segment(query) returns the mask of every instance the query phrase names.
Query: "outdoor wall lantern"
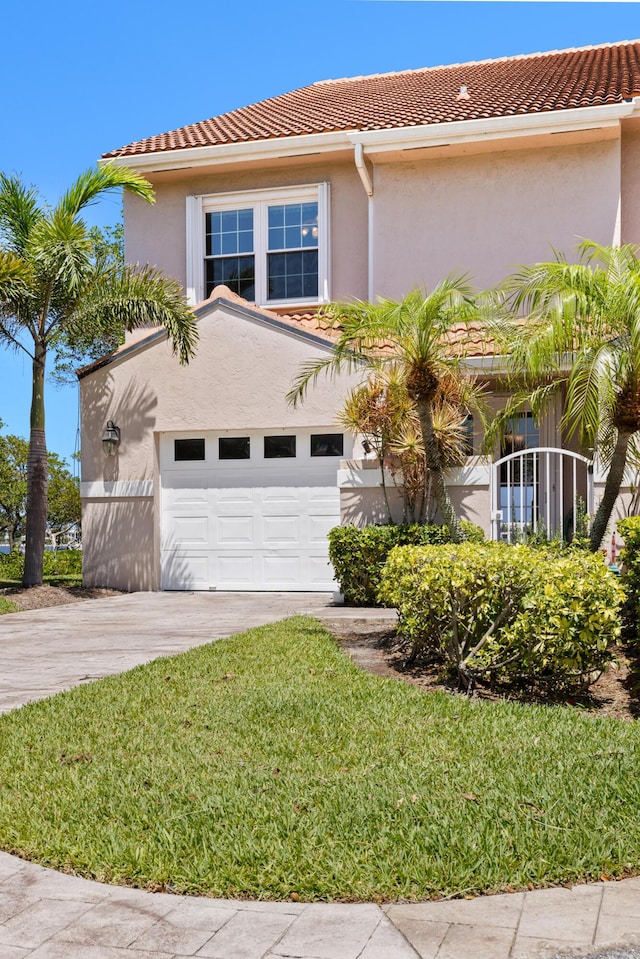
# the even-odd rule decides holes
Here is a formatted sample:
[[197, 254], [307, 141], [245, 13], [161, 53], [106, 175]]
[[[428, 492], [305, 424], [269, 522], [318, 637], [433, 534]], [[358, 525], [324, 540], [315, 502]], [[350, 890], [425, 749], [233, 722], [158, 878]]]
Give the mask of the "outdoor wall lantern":
[[108, 420], [107, 423], [106, 428], [102, 436], [102, 443], [104, 452], [106, 456], [115, 456], [117, 452], [120, 442], [120, 429], [116, 426], [112, 420]]

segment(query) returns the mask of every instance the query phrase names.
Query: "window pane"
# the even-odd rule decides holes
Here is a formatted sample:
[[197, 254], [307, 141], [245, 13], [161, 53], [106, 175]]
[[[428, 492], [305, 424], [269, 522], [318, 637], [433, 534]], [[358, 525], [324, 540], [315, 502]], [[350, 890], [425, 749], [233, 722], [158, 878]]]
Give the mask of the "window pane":
[[223, 233], [221, 237], [221, 253], [225, 255], [238, 253], [238, 236], [237, 231], [233, 233]]
[[205, 442], [204, 438], [191, 438], [189, 439], [176, 439], [174, 442], [174, 461], [205, 461]]
[[222, 232], [236, 232], [238, 228], [238, 211], [226, 211], [221, 214], [222, 227], [221, 225]]
[[264, 458], [290, 458], [296, 456], [296, 435], [289, 436], [264, 436]]
[[289, 226], [285, 229], [285, 246], [289, 249], [293, 249], [302, 246], [301, 228], [298, 226], [293, 227]]
[[215, 287], [224, 284], [239, 295], [250, 301], [255, 300], [255, 272], [253, 256], [210, 259], [205, 261], [205, 297], [208, 298]]
[[311, 436], [311, 456], [342, 456], [344, 447], [343, 438], [343, 434], [320, 434]]
[[270, 206], [268, 213], [268, 225], [270, 229], [273, 227], [282, 227], [284, 224], [284, 206]]
[[302, 204], [292, 204], [284, 207], [285, 219], [285, 225], [290, 226], [295, 225], [299, 226], [301, 222], [301, 212]]
[[269, 227], [269, 250], [278, 250], [283, 248], [285, 244], [284, 239], [285, 233], [284, 228], [278, 227]]
[[268, 254], [268, 291], [269, 299], [290, 299], [304, 297], [313, 297], [318, 295], [318, 254], [316, 249], [302, 252], [273, 254]]
[[253, 231], [253, 209], [243, 209], [238, 211], [238, 229], [242, 231]]
[[219, 460], [225, 460], [250, 459], [250, 437], [219, 437]]
[[462, 446], [463, 455], [468, 456], [474, 456], [474, 420], [472, 415], [468, 414], [462, 422], [463, 435]]

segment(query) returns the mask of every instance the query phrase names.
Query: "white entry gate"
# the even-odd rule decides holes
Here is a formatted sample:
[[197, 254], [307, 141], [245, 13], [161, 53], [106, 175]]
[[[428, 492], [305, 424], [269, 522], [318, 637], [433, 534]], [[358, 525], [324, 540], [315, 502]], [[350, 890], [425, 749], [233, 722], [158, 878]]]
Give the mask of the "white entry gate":
[[593, 463], [588, 458], [572, 451], [555, 448], [537, 447], [512, 452], [493, 463], [491, 473], [491, 517], [492, 539], [516, 542], [528, 535], [541, 533], [568, 541], [573, 537], [580, 505], [588, 515], [593, 515]]

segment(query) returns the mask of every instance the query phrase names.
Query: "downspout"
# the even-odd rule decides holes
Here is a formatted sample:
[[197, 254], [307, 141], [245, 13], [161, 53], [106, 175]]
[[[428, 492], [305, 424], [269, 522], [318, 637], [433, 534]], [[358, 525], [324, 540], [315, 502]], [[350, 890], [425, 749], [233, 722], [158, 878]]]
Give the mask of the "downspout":
[[374, 226], [373, 219], [374, 214], [373, 205], [373, 182], [365, 161], [363, 144], [357, 141], [354, 145], [354, 159], [357, 170], [368, 198], [368, 298], [369, 302], [373, 302], [374, 292], [374, 272], [373, 254], [374, 250], [373, 237], [373, 230]]

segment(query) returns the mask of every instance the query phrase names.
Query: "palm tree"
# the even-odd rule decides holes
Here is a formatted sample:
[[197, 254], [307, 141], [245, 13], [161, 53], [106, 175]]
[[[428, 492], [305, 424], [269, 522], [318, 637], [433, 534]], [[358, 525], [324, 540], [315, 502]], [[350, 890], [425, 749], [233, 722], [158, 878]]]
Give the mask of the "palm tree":
[[6, 346], [26, 352], [32, 362], [32, 382], [28, 474], [26, 547], [24, 586], [42, 584], [42, 562], [46, 531], [47, 499], [47, 465], [44, 390], [47, 357], [57, 346], [85, 338], [88, 330], [97, 337], [114, 329], [129, 330], [141, 325], [158, 325], [165, 328], [181, 363], [186, 363], [194, 351], [197, 335], [194, 317], [187, 307], [179, 284], [150, 268], [119, 267], [93, 255], [94, 245], [89, 230], [79, 214], [105, 192], [123, 188], [152, 203], [154, 191], [145, 179], [127, 168], [109, 165], [83, 173], [52, 210], [42, 203], [36, 189], [24, 185], [18, 178], [0, 174], [0, 341]]
[[[564, 392], [564, 407], [561, 425], [568, 437], [577, 433], [584, 449], [595, 448], [608, 470], [603, 497], [593, 519], [590, 535], [590, 549], [599, 550], [621, 487], [630, 447], [640, 430], [640, 265], [637, 246], [605, 246], [589, 240], [579, 244], [579, 262], [571, 265], [561, 253], [555, 253], [555, 260], [521, 268], [504, 285], [513, 312], [511, 366], [516, 376], [523, 379], [525, 386], [519, 397], [528, 399], [534, 412], [540, 413], [559, 389]], [[524, 324], [521, 317], [523, 309], [528, 316]]]
[[335, 304], [324, 311], [339, 323], [339, 334], [332, 356], [304, 365], [287, 397], [294, 405], [303, 398], [308, 387], [324, 372], [331, 374], [359, 371], [370, 372], [392, 365], [401, 371], [409, 396], [414, 403], [421, 431], [425, 462], [431, 480], [433, 496], [453, 541], [460, 542], [466, 538], [449, 496], [444, 479], [444, 466], [434, 423], [434, 414], [445, 401], [465, 412], [475, 410], [483, 417], [482, 392], [473, 373], [465, 364], [465, 333], [468, 323], [483, 316], [466, 276], [451, 276], [441, 282], [428, 295], [416, 289], [399, 301], [381, 299], [375, 303], [360, 302]]

